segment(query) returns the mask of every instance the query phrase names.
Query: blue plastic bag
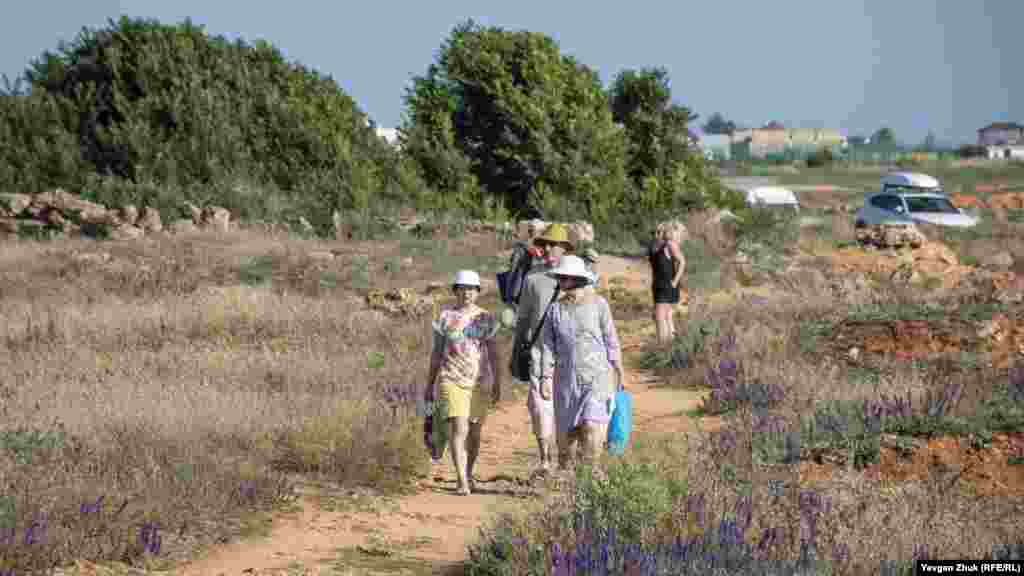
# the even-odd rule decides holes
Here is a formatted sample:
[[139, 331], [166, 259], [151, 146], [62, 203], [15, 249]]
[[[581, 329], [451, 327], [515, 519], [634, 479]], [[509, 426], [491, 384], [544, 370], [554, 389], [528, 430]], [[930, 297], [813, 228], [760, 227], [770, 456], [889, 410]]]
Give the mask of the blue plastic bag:
[[621, 455], [625, 450], [628, 444], [632, 426], [632, 396], [626, 389], [620, 389], [615, 396], [614, 410], [608, 427], [607, 448], [612, 455]]

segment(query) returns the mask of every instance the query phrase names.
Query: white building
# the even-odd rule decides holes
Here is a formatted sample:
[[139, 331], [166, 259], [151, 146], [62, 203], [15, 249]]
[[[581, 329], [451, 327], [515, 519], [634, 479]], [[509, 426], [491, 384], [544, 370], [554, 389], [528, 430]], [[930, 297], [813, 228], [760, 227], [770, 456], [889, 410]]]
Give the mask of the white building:
[[1024, 160], [1024, 145], [1008, 145], [1000, 145], [988, 146], [986, 147], [988, 159]]

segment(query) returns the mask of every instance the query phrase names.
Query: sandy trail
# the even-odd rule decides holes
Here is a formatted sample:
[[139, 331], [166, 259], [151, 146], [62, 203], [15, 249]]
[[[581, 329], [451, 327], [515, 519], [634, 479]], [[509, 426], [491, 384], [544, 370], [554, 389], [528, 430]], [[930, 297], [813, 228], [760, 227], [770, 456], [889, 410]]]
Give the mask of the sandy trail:
[[[536, 461], [536, 449], [524, 400], [502, 403], [485, 422], [480, 458], [477, 466], [478, 492], [468, 497], [454, 495], [455, 480], [449, 459], [422, 480], [413, 495], [384, 499], [376, 498], [363, 505], [346, 493], [321, 486], [307, 485], [300, 487], [299, 512], [277, 515], [268, 536], [237, 541], [211, 550], [207, 555], [171, 573], [181, 576], [296, 575], [448, 574], [466, 558], [466, 548], [478, 538], [480, 528], [497, 514], [514, 510], [536, 497], [538, 488], [530, 485], [529, 478]], [[634, 396], [634, 434], [650, 431], [687, 433], [697, 424], [685, 414], [699, 404], [702, 393], [659, 387], [655, 376], [635, 367], [643, 342], [654, 334], [651, 322], [642, 320], [618, 325], [628, 368], [627, 382]], [[604, 256], [599, 266], [602, 276], [632, 290], [648, 291], [649, 281], [647, 262]]]

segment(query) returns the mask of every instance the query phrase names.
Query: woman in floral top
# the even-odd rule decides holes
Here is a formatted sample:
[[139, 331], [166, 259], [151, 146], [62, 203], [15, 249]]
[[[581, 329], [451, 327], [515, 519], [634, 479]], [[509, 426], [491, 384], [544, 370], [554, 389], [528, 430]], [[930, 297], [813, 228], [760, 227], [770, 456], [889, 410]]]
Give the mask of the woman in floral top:
[[497, 317], [475, 304], [480, 290], [480, 279], [476, 272], [466, 270], [456, 273], [452, 288], [457, 298], [456, 306], [442, 310], [433, 325], [434, 341], [428, 381], [425, 391], [425, 399], [429, 402], [433, 400], [436, 386], [439, 397], [439, 415], [447, 419], [449, 427], [449, 443], [458, 480], [458, 494], [470, 494], [473, 487], [473, 469], [479, 452], [482, 426], [491, 403], [500, 401], [501, 373], [498, 369], [496, 337], [499, 326]]
[[614, 383], [616, 375], [620, 386], [625, 387], [625, 376], [617, 333], [607, 300], [588, 287], [595, 278], [578, 256], [567, 255], [562, 257], [558, 266], [547, 273], [559, 281], [560, 295], [544, 328], [542, 343], [542, 386], [553, 391], [559, 467], [565, 470], [575, 458], [576, 445], [580, 443], [585, 461], [594, 461], [604, 449], [616, 390]]

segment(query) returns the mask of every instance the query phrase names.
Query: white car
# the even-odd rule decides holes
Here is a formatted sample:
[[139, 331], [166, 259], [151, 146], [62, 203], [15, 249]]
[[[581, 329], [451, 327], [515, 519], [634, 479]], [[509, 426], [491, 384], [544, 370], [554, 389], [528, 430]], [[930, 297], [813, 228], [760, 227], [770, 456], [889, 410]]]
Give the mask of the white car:
[[855, 215], [855, 227], [861, 227], [889, 222], [896, 223], [911, 223], [918, 222], [946, 226], [964, 228], [972, 227], [978, 225], [978, 219], [965, 213], [960, 209], [953, 205], [935, 178], [924, 174], [904, 172], [899, 172], [883, 176], [880, 192], [872, 193], [866, 196], [864, 205]]
[[745, 191], [746, 201], [748, 205], [769, 208], [787, 210], [798, 213], [800, 210], [800, 205], [799, 200], [794, 192], [787, 188], [776, 186], [757, 186], [749, 188]]

